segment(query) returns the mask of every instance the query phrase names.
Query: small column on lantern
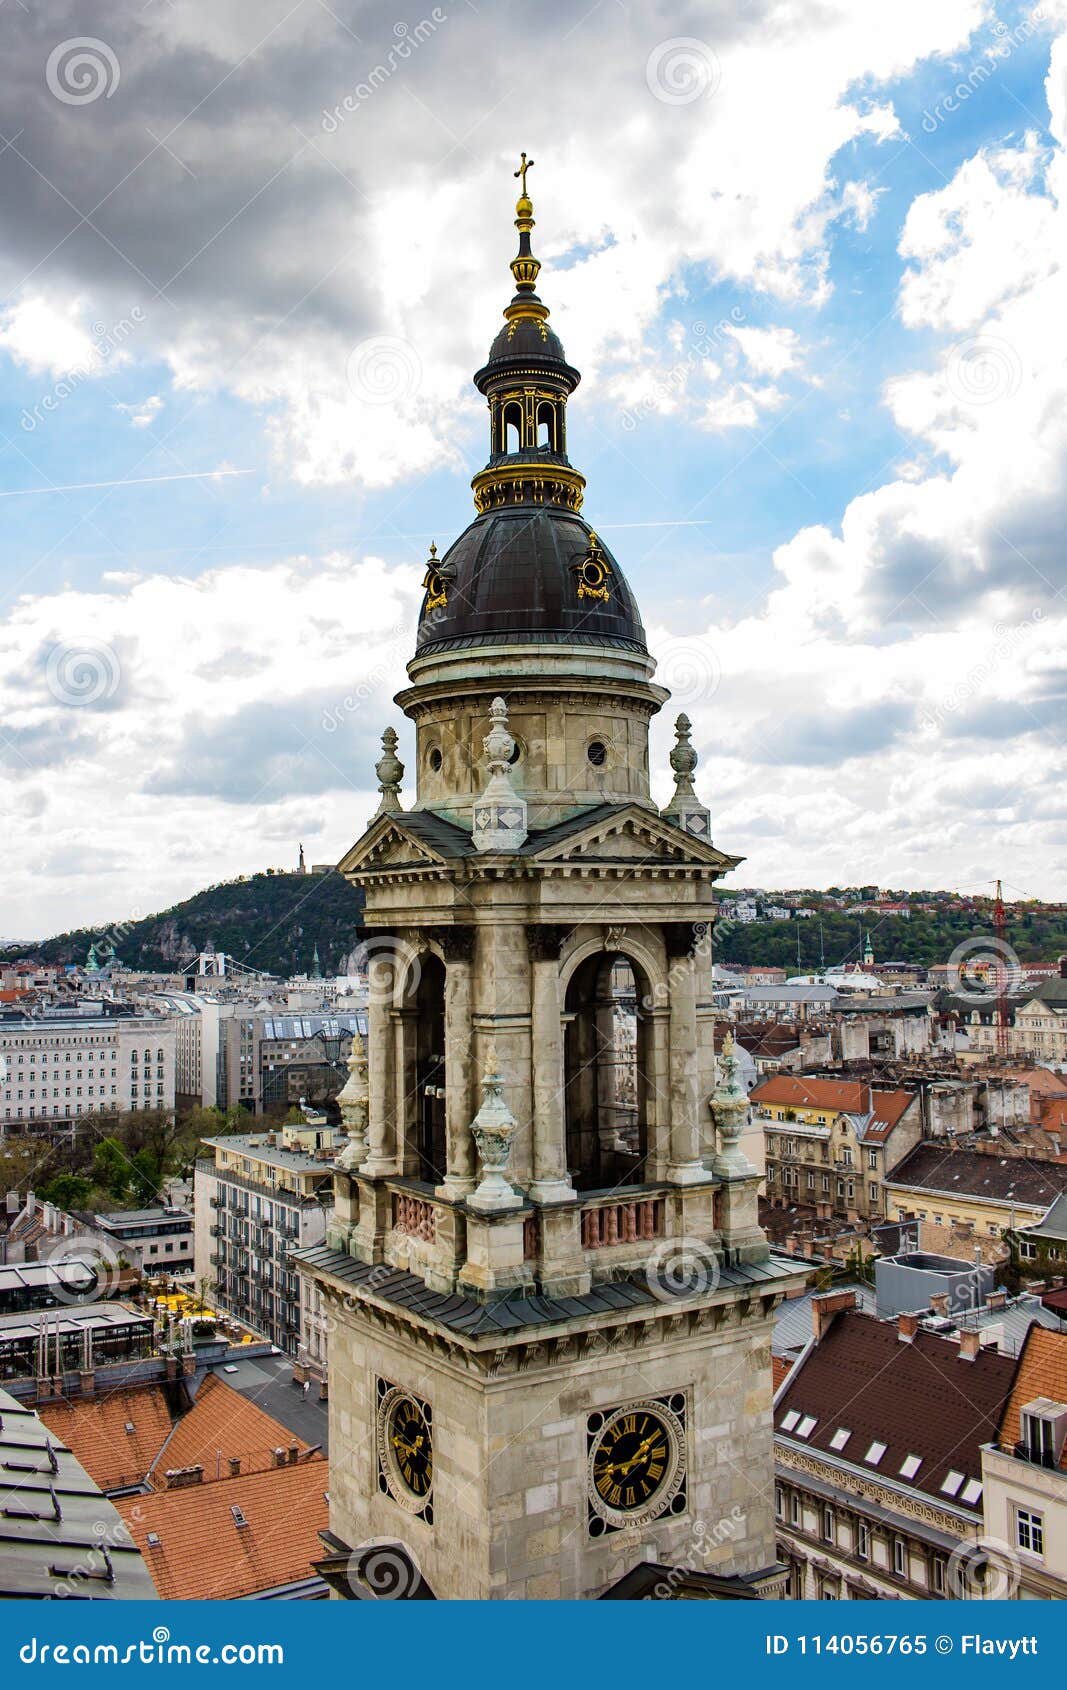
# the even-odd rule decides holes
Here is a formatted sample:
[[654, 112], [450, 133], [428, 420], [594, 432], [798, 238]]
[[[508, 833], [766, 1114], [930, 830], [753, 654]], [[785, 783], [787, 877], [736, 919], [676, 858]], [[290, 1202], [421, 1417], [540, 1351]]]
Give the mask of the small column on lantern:
[[481, 1212], [496, 1212], [523, 1207], [523, 1198], [511, 1185], [505, 1173], [510, 1157], [516, 1122], [503, 1097], [502, 1078], [498, 1071], [495, 1047], [490, 1046], [487, 1055], [487, 1067], [483, 1079], [483, 1102], [471, 1125], [471, 1131], [480, 1157], [482, 1177], [476, 1189], [468, 1199], [468, 1206]]
[[490, 776], [483, 794], [475, 803], [473, 821], [473, 841], [478, 851], [517, 851], [527, 838], [527, 805], [515, 792], [508, 771], [511, 758], [515, 750], [515, 741], [507, 726], [508, 711], [505, 699], [496, 697], [490, 707], [491, 730], [483, 740]]
[[677, 744], [671, 750], [669, 761], [674, 772], [675, 791], [669, 804], [661, 813], [663, 818], [693, 836], [710, 842], [710, 811], [700, 801], [695, 792], [692, 779], [698, 764], [698, 755], [691, 743], [691, 722], [684, 713], [678, 716], [675, 726]]
[[348, 1064], [348, 1078], [337, 1099], [347, 1137], [347, 1142], [338, 1159], [337, 1166], [347, 1172], [357, 1171], [368, 1155], [367, 1132], [369, 1110], [368, 1087], [368, 1068], [365, 1046], [357, 1027], [353, 1033]]

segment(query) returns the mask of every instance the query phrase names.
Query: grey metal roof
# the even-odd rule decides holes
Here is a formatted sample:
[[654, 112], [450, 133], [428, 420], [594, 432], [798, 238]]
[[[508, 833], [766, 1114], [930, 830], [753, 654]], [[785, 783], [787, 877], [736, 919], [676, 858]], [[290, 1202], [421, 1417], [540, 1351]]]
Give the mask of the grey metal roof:
[[1045, 1238], [1058, 1241], [1067, 1240], [1067, 1194], [1061, 1194], [1054, 1201], [1040, 1222], [1018, 1230], [1028, 1237]]
[[24, 1289], [56, 1288], [78, 1295], [90, 1292], [96, 1286], [99, 1261], [88, 1254], [84, 1257], [64, 1255], [35, 1262], [0, 1265], [0, 1295]]
[[[662, 1306], [664, 1299], [640, 1279], [615, 1280], [576, 1297], [508, 1296], [481, 1303], [461, 1294], [430, 1291], [422, 1279], [404, 1270], [366, 1264], [321, 1244], [290, 1252], [293, 1260], [348, 1284], [368, 1288], [378, 1297], [467, 1337], [503, 1335], [564, 1322], [573, 1318], [615, 1313], [636, 1307]], [[720, 1269], [719, 1285], [726, 1288], [756, 1287], [793, 1276], [795, 1269], [773, 1255], [765, 1261]]]
[[0, 1342], [9, 1342], [24, 1338], [35, 1339], [43, 1328], [53, 1339], [57, 1332], [62, 1336], [77, 1335], [89, 1330], [119, 1329], [143, 1323], [152, 1324], [152, 1315], [120, 1302], [94, 1302], [85, 1304], [24, 1311], [0, 1316]]
[[[333, 1174], [333, 1164], [304, 1149], [289, 1149], [279, 1145], [267, 1145], [262, 1135], [235, 1135], [207, 1138], [202, 1141], [207, 1146], [229, 1150], [260, 1164], [291, 1171], [316, 1171], [324, 1175]], [[216, 1167], [216, 1177], [225, 1181], [234, 1170]], [[343, 1141], [337, 1137], [337, 1149]]]
[[66, 1445], [49, 1432], [37, 1414], [0, 1389], [0, 1486], [3, 1506], [0, 1510], [0, 1598], [151, 1600], [158, 1594], [132, 1537], [114, 1505], [104, 1497]]
[[[621, 809], [637, 808], [664, 827], [672, 827], [653, 812], [635, 804], [628, 798], [619, 802], [596, 805], [543, 829], [531, 831], [523, 844], [514, 854], [532, 857], [541, 851], [618, 814]], [[473, 843], [471, 834], [461, 827], [444, 819], [431, 810], [415, 810], [400, 812], [392, 819], [442, 855], [454, 857], [471, 857], [480, 855]]]

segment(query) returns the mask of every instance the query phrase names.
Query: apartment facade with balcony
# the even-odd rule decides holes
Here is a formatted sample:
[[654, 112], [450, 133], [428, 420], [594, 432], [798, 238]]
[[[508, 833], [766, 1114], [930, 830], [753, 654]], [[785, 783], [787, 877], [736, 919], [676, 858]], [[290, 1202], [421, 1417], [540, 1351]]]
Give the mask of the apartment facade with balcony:
[[922, 1117], [917, 1095], [905, 1089], [880, 1090], [858, 1082], [779, 1074], [761, 1083], [751, 1094], [754, 1125], [762, 1129], [765, 1145], [765, 1193], [773, 1207], [809, 1204], [820, 1217], [840, 1216], [876, 1224], [886, 1218], [885, 1180], [888, 1172], [922, 1137]]
[[1007, 1587], [995, 1593], [1025, 1599], [1067, 1599], [1067, 1335], [1033, 1325], [1020, 1356], [1013, 1388], [995, 1438], [981, 1452], [986, 1536], [1006, 1549]]
[[317, 1292], [294, 1272], [288, 1260], [291, 1251], [323, 1242], [332, 1205], [334, 1133], [324, 1124], [311, 1127], [284, 1127], [276, 1133], [230, 1135], [204, 1141], [207, 1154], [196, 1163], [194, 1190], [196, 1280], [212, 1282], [215, 1307], [273, 1342], [283, 1353], [308, 1361], [320, 1374], [325, 1372], [325, 1327]]

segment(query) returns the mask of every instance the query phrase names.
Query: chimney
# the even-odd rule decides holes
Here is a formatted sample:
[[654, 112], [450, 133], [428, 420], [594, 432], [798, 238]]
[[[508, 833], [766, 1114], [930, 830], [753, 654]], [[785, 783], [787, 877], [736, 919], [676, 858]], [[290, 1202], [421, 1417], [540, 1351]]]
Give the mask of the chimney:
[[1067, 956], [1061, 955], [1059, 959], [1059, 972], [1060, 978], [1067, 978]]
[[241, 1459], [238, 1457], [230, 1457], [228, 1460], [229, 1474], [231, 1478], [239, 1476], [241, 1469]]
[[272, 1452], [272, 1463], [275, 1468], [285, 1466], [286, 1459], [285, 1450], [280, 1447], [276, 1447]]
[[167, 1470], [165, 1474], [167, 1489], [182, 1488], [201, 1483], [203, 1478], [203, 1465], [195, 1465], [177, 1469]]
[[816, 1296], [812, 1300], [811, 1306], [814, 1338], [817, 1345], [822, 1339], [836, 1313], [856, 1308], [856, 1295], [854, 1290], [843, 1290], [838, 1292]]
[[959, 1348], [959, 1359], [971, 1362], [975, 1360], [980, 1351], [980, 1332], [976, 1329], [968, 1329], [960, 1331]]
[[935, 1315], [944, 1318], [948, 1317], [949, 1303], [949, 1293], [937, 1293], [930, 1296], [930, 1306]]
[[1002, 1309], [1006, 1307], [1007, 1299], [1007, 1293], [1003, 1290], [997, 1290], [989, 1293], [987, 1300], [987, 1306], [991, 1309]]
[[28, 1217], [33, 1216], [36, 1210], [36, 1193], [31, 1190], [27, 1192], [25, 1211]]
[[295, 1444], [288, 1447], [288, 1462], [291, 1466], [297, 1464], [299, 1456], [299, 1446]]
[[912, 1342], [919, 1328], [919, 1314], [910, 1312], [906, 1313], [898, 1313], [897, 1321], [898, 1339], [903, 1342]]
[[19, 1213], [20, 1203], [18, 1191], [12, 1190], [7, 1192], [6, 1197], [6, 1212], [9, 1217], [14, 1217]]
[[80, 1373], [80, 1389], [81, 1395], [90, 1397], [95, 1394], [95, 1376], [93, 1371], [83, 1369]]

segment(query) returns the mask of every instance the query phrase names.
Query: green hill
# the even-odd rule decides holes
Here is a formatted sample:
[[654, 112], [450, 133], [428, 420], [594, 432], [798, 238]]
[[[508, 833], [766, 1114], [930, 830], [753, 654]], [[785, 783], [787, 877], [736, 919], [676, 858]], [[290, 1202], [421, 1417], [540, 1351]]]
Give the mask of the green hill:
[[141, 920], [64, 933], [32, 947], [32, 956], [48, 963], [84, 963], [91, 942], [104, 960], [110, 947], [127, 966], [174, 973], [210, 946], [249, 966], [279, 977], [311, 971], [316, 944], [323, 974], [342, 972], [362, 936], [363, 896], [333, 870], [323, 875], [257, 874], [213, 886], [166, 910]]

